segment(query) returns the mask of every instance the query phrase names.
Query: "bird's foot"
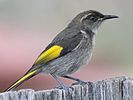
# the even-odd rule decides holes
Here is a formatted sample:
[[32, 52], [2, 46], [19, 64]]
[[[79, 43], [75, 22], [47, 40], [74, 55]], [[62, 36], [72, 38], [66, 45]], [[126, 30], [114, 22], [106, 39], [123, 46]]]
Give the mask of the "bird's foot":
[[58, 85], [60, 86], [56, 86], [55, 89], [59, 89], [67, 91], [70, 89], [74, 90], [73, 89], [73, 87], [71, 87], [64, 85], [62, 86]]
[[81, 80], [78, 80], [78, 81], [72, 84], [73, 85], [79, 85], [77, 84], [84, 85], [88, 83], [89, 82], [85, 82]]

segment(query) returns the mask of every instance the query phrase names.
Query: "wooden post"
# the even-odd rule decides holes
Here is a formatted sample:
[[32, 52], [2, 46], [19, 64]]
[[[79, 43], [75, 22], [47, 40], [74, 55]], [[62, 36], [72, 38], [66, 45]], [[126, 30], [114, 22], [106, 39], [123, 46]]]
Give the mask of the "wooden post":
[[88, 84], [80, 85], [74, 85], [67, 91], [58, 89], [44, 90], [40, 91], [36, 91], [29, 89], [25, 89], [17, 91], [10, 92], [6, 92], [0, 93], [0, 100], [133, 100], [133, 79], [126, 77], [119, 77], [115, 78], [99, 81], [92, 83], [93, 82], [88, 82]]

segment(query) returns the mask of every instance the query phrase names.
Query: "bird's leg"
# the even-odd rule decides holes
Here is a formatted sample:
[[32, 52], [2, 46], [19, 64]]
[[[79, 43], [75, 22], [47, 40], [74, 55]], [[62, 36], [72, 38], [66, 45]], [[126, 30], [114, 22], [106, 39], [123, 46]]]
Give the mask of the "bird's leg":
[[76, 78], [69, 76], [65, 75], [67, 76], [61, 76], [64, 78], [70, 79], [78, 82], [75, 83], [71, 85], [80, 84], [86, 84], [88, 82], [85, 82], [77, 78]]
[[54, 79], [56, 80], [59, 85], [59, 87], [56, 87], [56, 88], [68, 90], [70, 88], [66, 86], [56, 75], [52, 74], [51, 74]]

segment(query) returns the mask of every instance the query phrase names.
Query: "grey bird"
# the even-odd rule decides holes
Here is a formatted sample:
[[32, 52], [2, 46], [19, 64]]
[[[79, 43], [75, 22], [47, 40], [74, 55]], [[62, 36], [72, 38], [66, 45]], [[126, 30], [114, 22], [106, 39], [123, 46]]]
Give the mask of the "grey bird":
[[58, 34], [46, 48], [38, 57], [33, 65], [27, 72], [23, 77], [18, 80], [8, 88], [5, 90], [8, 91], [13, 90], [26, 80], [27, 80], [36, 75], [40, 73], [45, 73], [51, 75], [58, 83], [61, 88], [65, 89], [68, 87], [67, 86], [63, 84], [63, 82], [58, 78], [61, 77], [71, 79], [76, 81], [81, 84], [85, 82], [77, 78], [76, 78], [69, 76], [71, 74], [75, 72], [81, 67], [87, 64], [90, 60], [92, 55], [93, 49], [95, 42], [96, 33], [101, 23], [108, 19], [117, 18], [118, 18], [118, 16], [112, 15], [104, 15], [101, 13], [97, 11], [91, 10], [87, 10], [89, 11], [85, 11], [79, 14], [69, 23], [65, 29]]

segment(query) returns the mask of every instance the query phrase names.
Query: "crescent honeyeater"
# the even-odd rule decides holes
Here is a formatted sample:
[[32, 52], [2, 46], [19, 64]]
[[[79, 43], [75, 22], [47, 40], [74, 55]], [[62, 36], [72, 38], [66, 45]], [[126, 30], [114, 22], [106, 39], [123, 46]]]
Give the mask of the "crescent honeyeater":
[[104, 15], [101, 13], [97, 11], [93, 10], [90, 10], [79, 13], [69, 24], [68, 24], [66, 28], [57, 35], [46, 48], [38, 57], [31, 68], [27, 71], [25, 75], [14, 83], [8, 88], [5, 90], [8, 91], [13, 90], [25, 81], [38, 74], [41, 73], [49, 74], [50, 75], [55, 79], [62, 89], [67, 89], [67, 86], [58, 78], [61, 77], [71, 79], [76, 81], [79, 83], [85, 83], [85, 82], [77, 78], [76, 78], [69, 76], [71, 74], [75, 72], [81, 67], [86, 64], [90, 61], [92, 55], [93, 49], [95, 42], [96, 33], [101, 23], [108, 19], [117, 18], [118, 18], [118, 16], [110, 15]]

